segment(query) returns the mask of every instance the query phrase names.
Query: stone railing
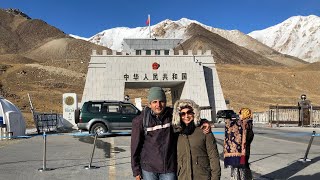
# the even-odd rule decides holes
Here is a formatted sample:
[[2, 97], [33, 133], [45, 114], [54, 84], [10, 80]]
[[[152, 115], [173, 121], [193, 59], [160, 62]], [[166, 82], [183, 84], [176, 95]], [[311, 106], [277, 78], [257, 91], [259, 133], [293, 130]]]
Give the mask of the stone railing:
[[122, 56], [127, 56], [125, 55], [132, 56], [170, 56], [176, 55], [179, 56], [195, 56], [193, 55], [202, 56], [211, 56], [211, 50], [207, 50], [203, 52], [202, 50], [197, 50], [197, 52], [195, 55], [192, 50], [188, 50], [186, 55], [185, 53], [184, 55], [184, 51], [179, 49], [178, 54], [175, 54], [173, 49], [169, 49], [169, 54], [165, 55], [165, 50], [160, 50], [160, 54], [155, 55], [157, 50], [149, 50], [147, 51], [150, 51], [150, 55], [148, 55], [146, 54], [147, 50], [143, 50], [139, 50], [140, 54], [136, 54], [136, 51], [131, 52], [118, 52], [114, 50], [113, 49], [112, 54], [108, 54], [107, 50], [102, 50], [102, 54], [100, 54], [96, 51], [98, 50], [92, 50], [92, 56], [117, 56], [115, 55]]

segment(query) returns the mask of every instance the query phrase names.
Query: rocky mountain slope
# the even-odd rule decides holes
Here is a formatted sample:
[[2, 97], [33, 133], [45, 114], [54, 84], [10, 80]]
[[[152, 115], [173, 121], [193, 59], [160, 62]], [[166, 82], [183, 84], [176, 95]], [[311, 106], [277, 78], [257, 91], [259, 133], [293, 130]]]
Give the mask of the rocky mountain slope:
[[195, 54], [198, 49], [203, 51], [207, 50], [211, 50], [214, 58], [218, 64], [244, 64], [267, 65], [276, 65], [281, 66], [282, 64], [274, 61], [247, 49], [237, 45], [218, 35], [209, 31], [198, 24], [192, 23], [187, 27], [186, 31], [186, 35], [190, 37], [190, 38], [183, 42], [180, 46], [176, 47], [176, 50], [185, 50], [183, 51], [192, 50]]
[[111, 53], [110, 49], [86, 41], [75, 39], [64, 33], [60, 30], [52, 26], [41, 20], [32, 19], [18, 10], [4, 10], [0, 9], [0, 95], [10, 100], [20, 108], [28, 121], [28, 126], [32, 125], [32, 121], [27, 93], [30, 93], [36, 110], [42, 112], [48, 112], [52, 111], [62, 113], [62, 108], [61, 98], [63, 93], [70, 92], [82, 93], [88, 64], [92, 50], [95, 49], [99, 51], [106, 50]]

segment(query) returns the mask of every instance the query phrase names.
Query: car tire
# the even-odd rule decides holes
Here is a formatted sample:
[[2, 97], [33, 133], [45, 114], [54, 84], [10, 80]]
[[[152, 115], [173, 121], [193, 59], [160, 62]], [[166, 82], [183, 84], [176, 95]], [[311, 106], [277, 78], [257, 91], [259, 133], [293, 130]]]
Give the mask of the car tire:
[[103, 137], [105, 135], [99, 135], [99, 134], [103, 133], [107, 133], [108, 132], [108, 128], [103, 124], [101, 123], [97, 123], [93, 125], [90, 129], [90, 133], [93, 134], [98, 133], [98, 138], [99, 137]]
[[80, 109], [76, 109], [74, 113], [75, 117], [75, 124], [78, 124], [79, 123], [80, 115]]

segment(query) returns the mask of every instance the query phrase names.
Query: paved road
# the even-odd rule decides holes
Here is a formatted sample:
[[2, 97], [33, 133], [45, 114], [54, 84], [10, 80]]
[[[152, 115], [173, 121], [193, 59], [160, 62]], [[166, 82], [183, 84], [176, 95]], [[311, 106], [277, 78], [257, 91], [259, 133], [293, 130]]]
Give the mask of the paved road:
[[[98, 166], [98, 169], [85, 170], [83, 167], [89, 165], [90, 158], [93, 147], [93, 138], [85, 136], [71, 136], [71, 134], [62, 134], [58, 135], [49, 135], [47, 141], [47, 168], [51, 168], [54, 170], [39, 173], [38, 169], [43, 167], [43, 140], [41, 136], [37, 136], [27, 139], [10, 141], [10, 143], [4, 141], [0, 142], [0, 179], [13, 179], [17, 180], [22, 179], [42, 179], [57, 180], [74, 179], [115, 180], [132, 179], [130, 163], [130, 135], [119, 136], [102, 138], [97, 140], [97, 144], [93, 159], [92, 166]], [[315, 137], [308, 156], [313, 161], [304, 163], [297, 161], [304, 156], [310, 138], [310, 134], [313, 129], [279, 128], [261, 128], [255, 127], [255, 138], [252, 145], [252, 152], [250, 160], [255, 179], [320, 179], [320, 175], [319, 171], [320, 167], [320, 146], [319, 141], [320, 137]], [[222, 133], [224, 129], [221, 127], [212, 130], [219, 133], [215, 135], [218, 141], [218, 146], [221, 157], [221, 166], [223, 166], [222, 149], [223, 137]], [[222, 179], [229, 179], [230, 170], [222, 168]], [[320, 132], [319, 128], [315, 130]]]
[[[293, 127], [284, 129], [280, 127], [281, 128], [272, 128], [274, 129], [266, 128], [255, 128], [255, 134], [258, 135], [262, 135], [265, 137], [266, 137], [285, 140], [289, 141], [302, 143], [307, 144], [309, 143], [313, 130], [317, 131], [316, 132], [316, 133], [320, 133], [320, 128], [319, 130], [312, 128], [310, 128], [310, 130], [307, 128], [303, 128]], [[316, 144], [320, 145], [320, 137], [313, 139], [313, 144], [316, 145]]]

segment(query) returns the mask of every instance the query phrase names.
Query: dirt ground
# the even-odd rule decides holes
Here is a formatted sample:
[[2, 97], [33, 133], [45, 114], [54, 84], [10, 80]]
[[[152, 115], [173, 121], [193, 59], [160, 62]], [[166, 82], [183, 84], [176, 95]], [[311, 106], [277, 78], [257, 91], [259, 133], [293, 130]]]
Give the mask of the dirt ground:
[[264, 111], [268, 109], [269, 105], [296, 105], [300, 99], [301, 94], [306, 94], [308, 99], [312, 102], [313, 105], [320, 105], [320, 72], [317, 70], [313, 70], [314, 66], [318, 66], [320, 65], [315, 63], [313, 67], [308, 65], [289, 68], [284, 67], [244, 65], [218, 65], [217, 68], [219, 76], [225, 99], [230, 100], [230, 106], [235, 109], [239, 109], [242, 107], [247, 107], [251, 108], [255, 111]]

